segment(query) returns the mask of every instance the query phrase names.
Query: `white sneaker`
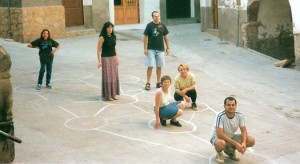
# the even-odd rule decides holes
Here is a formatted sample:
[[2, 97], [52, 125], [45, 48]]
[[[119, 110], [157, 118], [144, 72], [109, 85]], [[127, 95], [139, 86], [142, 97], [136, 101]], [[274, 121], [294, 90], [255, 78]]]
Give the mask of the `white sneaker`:
[[217, 163], [222, 164], [224, 164], [224, 157], [222, 152], [217, 152], [216, 159]]
[[36, 89], [39, 90], [40, 90], [42, 86], [40, 85], [42, 84], [37, 84], [37, 85]]

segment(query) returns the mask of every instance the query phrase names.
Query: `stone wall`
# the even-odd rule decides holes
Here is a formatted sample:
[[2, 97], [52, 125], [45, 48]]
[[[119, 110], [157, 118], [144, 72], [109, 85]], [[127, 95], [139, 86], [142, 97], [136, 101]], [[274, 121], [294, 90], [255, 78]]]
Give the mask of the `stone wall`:
[[260, 1], [257, 16], [257, 20], [259, 24], [258, 29], [258, 34], [257, 51], [272, 57], [280, 60], [294, 58], [295, 56], [294, 47], [293, 24], [290, 5], [288, 1], [276, 0], [263, 0], [265, 1]]
[[[10, 10], [11, 19], [9, 19], [8, 9], [4, 7], [0, 7], [0, 37], [5, 38], [10, 38], [16, 41], [21, 42], [29, 42], [36, 38], [40, 37], [40, 32], [45, 28], [49, 29], [53, 38], [64, 37], [65, 33], [65, 23], [64, 6], [40, 6], [38, 7], [27, 7], [19, 8], [11, 7]], [[10, 24], [10, 20], [11, 22], [11, 27]]]
[[64, 7], [62, 6], [48, 6], [44, 7], [43, 6], [39, 7], [26, 7], [22, 8], [23, 26], [23, 36], [22, 40], [18, 40], [18, 41], [23, 42], [29, 42], [35, 39], [40, 37], [40, 34], [43, 29], [49, 29], [52, 38], [57, 38], [64, 37], [65, 33], [65, 20]]
[[249, 48], [255, 50], [257, 50], [258, 34], [258, 29], [259, 23], [258, 23], [254, 21], [252, 22], [243, 23], [241, 27], [242, 41], [242, 46], [245, 48]]
[[0, 37], [7, 38], [8, 38], [9, 32], [9, 28], [8, 24], [9, 20], [8, 19], [8, 15], [7, 8], [1, 7], [0, 8]]
[[0, 3], [0, 7], [6, 7], [10, 6], [11, 7], [18, 7], [18, 8], [22, 7], [26, 7], [41, 6], [53, 6], [62, 5], [62, 0], [1, 0]]
[[294, 34], [294, 44], [295, 52], [296, 60], [300, 60], [300, 33], [296, 33], [298, 34]]

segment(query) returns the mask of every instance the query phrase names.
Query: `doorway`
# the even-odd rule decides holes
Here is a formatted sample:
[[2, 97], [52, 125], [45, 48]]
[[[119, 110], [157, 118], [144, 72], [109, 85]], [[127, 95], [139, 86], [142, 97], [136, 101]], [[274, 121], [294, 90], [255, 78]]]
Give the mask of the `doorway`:
[[139, 0], [114, 0], [114, 5], [115, 23], [116, 25], [125, 24], [132, 24], [139, 23]]
[[168, 0], [166, 1], [167, 7], [167, 19], [180, 18], [190, 18], [191, 16], [191, 7], [190, 0]]
[[65, 8], [65, 20], [66, 26], [75, 26], [82, 25], [84, 24], [83, 11], [83, 1], [81, 0], [62, 0], [62, 3]]

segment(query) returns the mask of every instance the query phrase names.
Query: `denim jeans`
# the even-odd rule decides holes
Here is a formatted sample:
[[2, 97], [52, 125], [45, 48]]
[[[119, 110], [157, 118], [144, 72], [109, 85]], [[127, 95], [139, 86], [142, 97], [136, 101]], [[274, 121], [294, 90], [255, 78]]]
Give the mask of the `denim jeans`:
[[46, 69], [46, 85], [50, 84], [52, 69], [53, 59], [50, 60], [45, 63], [41, 63], [40, 72], [39, 70], [38, 84], [42, 84], [43, 79], [45, 71]]

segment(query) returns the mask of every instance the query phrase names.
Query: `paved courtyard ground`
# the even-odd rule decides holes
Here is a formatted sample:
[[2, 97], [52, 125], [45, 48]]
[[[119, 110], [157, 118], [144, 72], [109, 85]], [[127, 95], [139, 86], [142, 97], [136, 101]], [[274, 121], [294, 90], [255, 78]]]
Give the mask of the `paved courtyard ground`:
[[230, 163], [291, 164], [298, 163], [300, 154], [300, 130], [299, 126], [300, 120], [300, 73], [297, 66], [293, 68], [279, 68], [273, 66], [277, 60], [251, 50], [241, 48], [221, 40], [204, 32], [200, 32], [200, 24], [178, 25], [168, 26], [171, 49], [171, 54], [166, 57], [166, 66], [162, 72], [174, 78], [177, 74], [177, 66], [181, 63], [186, 63], [190, 65], [190, 71], [197, 76], [198, 106], [198, 111], [191, 110], [189, 104], [180, 120], [184, 127], [179, 128], [169, 125], [153, 131], [154, 116], [153, 109], [155, 86], [155, 73], [153, 71], [151, 91], [144, 91], [146, 69], [144, 65], [143, 44], [142, 40], [143, 26], [116, 26], [116, 33], [118, 38], [117, 47], [120, 58], [119, 72], [121, 87], [120, 100], [109, 102], [101, 100], [101, 70], [97, 69], [97, 63], [96, 50], [98, 34], [56, 40], [61, 44], [61, 49], [56, 55], [54, 60], [52, 84], [54, 88], [50, 90], [44, 87], [40, 90], [35, 90], [39, 68], [38, 50], [27, 48], [26, 44], [9, 41], [0, 38], [0, 44], [9, 52], [13, 64], [11, 72], [13, 85], [14, 103], [13, 110], [16, 136], [22, 139], [23, 143], [15, 144], [16, 154], [14, 163], [199, 163], [215, 163], [215, 152], [213, 147], [209, 142], [213, 120], [217, 112], [223, 110], [223, 102], [224, 98], [231, 95], [236, 97], [238, 104], [237, 110], [244, 113], [248, 133], [254, 136], [256, 140], [256, 145], [248, 150], [244, 155], [238, 154], [241, 162], [234, 162], [226, 157], [225, 162]]

